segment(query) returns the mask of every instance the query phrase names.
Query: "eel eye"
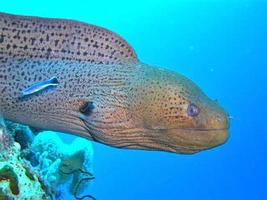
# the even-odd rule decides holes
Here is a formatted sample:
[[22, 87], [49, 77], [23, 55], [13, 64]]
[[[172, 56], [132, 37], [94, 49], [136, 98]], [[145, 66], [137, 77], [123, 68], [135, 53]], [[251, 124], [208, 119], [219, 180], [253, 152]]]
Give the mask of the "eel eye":
[[194, 104], [192, 103], [188, 106], [187, 111], [188, 116], [194, 117], [198, 115], [199, 113], [199, 108]]

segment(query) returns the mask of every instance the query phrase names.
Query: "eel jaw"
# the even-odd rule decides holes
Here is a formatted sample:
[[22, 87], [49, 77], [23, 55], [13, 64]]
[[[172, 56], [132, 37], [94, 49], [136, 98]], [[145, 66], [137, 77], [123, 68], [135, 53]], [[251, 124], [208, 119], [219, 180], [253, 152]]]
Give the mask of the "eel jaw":
[[119, 148], [134, 149], [146, 150], [157, 151], [162, 151], [180, 154], [191, 154], [216, 147], [226, 142], [228, 138], [228, 129], [212, 129], [208, 130], [194, 129], [147, 129], [142, 131], [142, 137], [140, 137], [139, 133], [134, 133], [138, 137], [133, 136], [124, 138], [120, 140], [110, 141], [103, 140], [100, 142], [111, 146]]
[[220, 145], [226, 142], [228, 138], [228, 129], [171, 129], [167, 130], [160, 130], [162, 136], [158, 138], [158, 143], [160, 144], [159, 148], [163, 147], [162, 148], [161, 150], [166, 151], [166, 150], [171, 152], [185, 154], [189, 154], [196, 153], [200, 151], [212, 148]]
[[107, 145], [119, 148], [134, 149], [148, 150], [159, 151], [163, 151], [181, 154], [191, 154], [195, 153], [218, 146], [226, 142], [228, 138], [228, 134], [229, 124], [227, 118], [224, 118], [227, 120], [221, 120], [219, 126], [214, 126], [210, 128], [154, 128], [146, 126], [138, 125], [134, 124], [131, 120], [126, 122], [122, 124], [111, 123], [101, 124], [96, 125], [90, 120], [82, 120], [85, 128], [85, 132], [87, 132], [82, 135], [90, 135], [90, 139]]

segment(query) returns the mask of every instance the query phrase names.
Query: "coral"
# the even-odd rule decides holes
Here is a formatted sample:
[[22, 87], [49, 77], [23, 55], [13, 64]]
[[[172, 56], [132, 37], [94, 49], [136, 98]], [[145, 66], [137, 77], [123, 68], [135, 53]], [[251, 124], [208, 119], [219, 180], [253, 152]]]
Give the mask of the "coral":
[[39, 165], [35, 167], [35, 171], [39, 172], [40, 176], [47, 187], [50, 188], [51, 192], [55, 198], [60, 199], [63, 195], [65, 199], [71, 199], [70, 195], [74, 196], [77, 200], [77, 196], [82, 193], [84, 189], [88, 187], [88, 183], [93, 179], [93, 175], [89, 172], [92, 171], [92, 166], [93, 150], [91, 142], [87, 140], [80, 138], [75, 139], [72, 144], [69, 145], [62, 142], [58, 135], [54, 132], [46, 131], [38, 134], [35, 138], [31, 146], [31, 150], [35, 153], [39, 163]]
[[1, 169], [0, 170], [0, 182], [7, 181], [9, 182], [9, 187], [11, 188], [9, 188], [12, 194], [17, 195], [18, 195], [20, 191], [19, 192], [18, 182], [18, 178], [16, 174], [10, 166], [7, 165], [5, 166]]
[[[3, 151], [7, 151], [9, 150], [13, 143], [13, 141], [12, 137], [8, 134], [7, 133], [6, 127], [1, 125], [0, 123], [0, 125], [0, 149], [1, 153]], [[0, 158], [5, 155], [3, 153], [1, 156], [0, 154]]]
[[[17, 200], [24, 199], [31, 200], [35, 199], [46, 200], [50, 199], [43, 189], [41, 184], [38, 180], [37, 175], [33, 172], [29, 172], [25, 167], [24, 161], [20, 156], [20, 145], [14, 141], [3, 127], [0, 130], [0, 143], [5, 147], [1, 149], [0, 164], [0, 199], [19, 199]], [[4, 145], [8, 140], [9, 146]]]
[[12, 121], [6, 121], [6, 128], [9, 133], [14, 139], [14, 141], [20, 144], [21, 148], [21, 150], [23, 150], [29, 147], [33, 140], [35, 135], [33, 133], [29, 127], [24, 125], [19, 124], [11, 122]]
[[96, 199], [88, 194], [82, 196], [84, 189], [88, 188], [89, 184], [94, 178], [91, 173], [92, 169], [93, 148], [91, 142], [81, 138], [76, 138], [72, 144], [65, 144], [55, 132], [42, 132], [35, 136], [28, 127], [14, 123], [8, 122], [6, 126], [0, 126], [0, 148], [1, 152], [0, 157], [0, 200], [4, 199], [11, 200], [29, 200], [34, 199], [43, 200], [86, 199]]

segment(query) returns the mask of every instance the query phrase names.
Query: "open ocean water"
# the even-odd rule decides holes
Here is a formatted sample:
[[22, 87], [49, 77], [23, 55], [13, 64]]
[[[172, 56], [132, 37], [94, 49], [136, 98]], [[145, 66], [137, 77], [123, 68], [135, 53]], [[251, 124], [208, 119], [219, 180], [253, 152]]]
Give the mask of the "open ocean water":
[[[232, 115], [229, 141], [222, 146], [192, 155], [180, 155], [162, 152], [117, 149], [99, 144], [94, 144], [95, 153], [94, 158], [94, 174], [96, 178], [88, 192], [100, 200], [220, 200], [267, 199], [267, 71], [267, 0], [261, 0], [137, 0], [133, 1], [119, 0], [98, 0], [0, 0], [0, 11], [15, 14], [74, 19], [98, 25], [109, 29], [119, 34], [129, 42], [136, 51], [139, 58], [143, 62], [168, 68], [183, 74], [191, 79], [201, 87], [207, 95], [217, 100]], [[67, 140], [71, 140], [72, 136], [62, 136]]]

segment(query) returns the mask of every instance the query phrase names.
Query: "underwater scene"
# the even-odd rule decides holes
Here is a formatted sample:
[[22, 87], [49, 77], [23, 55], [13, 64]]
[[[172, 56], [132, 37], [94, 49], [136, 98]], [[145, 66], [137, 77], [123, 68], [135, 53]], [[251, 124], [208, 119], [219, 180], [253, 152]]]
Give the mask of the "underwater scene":
[[0, 200], [181, 200], [222, 200], [267, 199], [267, 109], [265, 105], [267, 99], [267, 0], [139, 0], [131, 1], [115, 0], [111, 1], [67, 0], [0, 0]]

